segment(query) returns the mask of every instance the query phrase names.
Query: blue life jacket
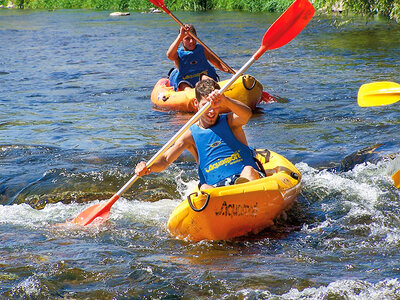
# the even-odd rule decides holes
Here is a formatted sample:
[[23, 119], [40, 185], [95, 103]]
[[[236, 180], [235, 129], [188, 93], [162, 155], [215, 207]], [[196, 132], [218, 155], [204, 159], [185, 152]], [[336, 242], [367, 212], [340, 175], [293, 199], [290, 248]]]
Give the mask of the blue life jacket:
[[249, 147], [240, 142], [234, 135], [228, 123], [226, 114], [221, 114], [216, 124], [209, 128], [203, 129], [194, 123], [190, 128], [193, 138], [195, 142], [199, 159], [199, 170], [200, 184], [206, 183], [210, 185], [213, 185], [228, 177], [236, 174], [240, 174], [245, 166], [251, 166], [257, 170], [259, 169], [253, 157], [253, 154]]
[[179, 57], [179, 66], [178, 70], [174, 70], [170, 75], [169, 81], [170, 85], [174, 87], [176, 91], [181, 81], [189, 83], [193, 88], [200, 79], [200, 75], [204, 74], [212, 78], [217, 81], [218, 77], [214, 67], [210, 65], [204, 53], [204, 47], [198, 43], [193, 51], [186, 50], [181, 46], [178, 48], [177, 53]]

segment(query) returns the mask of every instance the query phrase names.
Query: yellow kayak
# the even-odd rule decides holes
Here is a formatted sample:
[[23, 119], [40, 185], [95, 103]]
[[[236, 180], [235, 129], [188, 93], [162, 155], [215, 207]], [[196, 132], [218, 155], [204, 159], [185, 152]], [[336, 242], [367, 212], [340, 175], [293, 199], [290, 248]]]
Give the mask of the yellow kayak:
[[212, 240], [227, 240], [250, 233], [257, 233], [274, 224], [274, 219], [291, 206], [300, 192], [301, 186], [301, 173], [292, 163], [282, 156], [272, 151], [266, 150], [256, 150], [257, 158], [263, 166], [267, 176], [254, 181], [200, 191], [197, 189], [175, 208], [168, 221], [168, 228], [171, 234], [180, 239], [186, 239], [191, 241]]
[[[168, 110], [191, 112], [196, 112], [193, 102], [195, 95], [194, 89], [182, 91], [173, 91], [173, 88], [169, 86], [168, 78], [162, 78], [155, 85], [151, 94], [151, 102], [158, 108]], [[225, 93], [226, 96], [240, 101], [248, 106], [253, 110], [254, 110], [261, 99], [263, 88], [262, 84], [250, 75], [245, 75], [239, 77]], [[228, 80], [219, 82], [221, 88]], [[225, 113], [227, 110], [223, 110]]]

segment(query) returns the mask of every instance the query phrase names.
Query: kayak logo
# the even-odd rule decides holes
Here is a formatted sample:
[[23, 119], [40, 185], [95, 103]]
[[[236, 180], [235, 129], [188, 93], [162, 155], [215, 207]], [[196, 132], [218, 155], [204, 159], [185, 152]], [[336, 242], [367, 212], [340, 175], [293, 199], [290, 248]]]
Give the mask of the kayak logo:
[[221, 145], [221, 141], [218, 141], [213, 143], [209, 146], [212, 148], [216, 147], [220, 145]]
[[204, 71], [203, 71], [199, 73], [188, 75], [184, 76], [182, 79], [186, 80], [194, 78], [198, 78], [202, 76], [204, 73], [204, 75], [208, 75], [206, 70]]
[[222, 159], [217, 162], [213, 164], [208, 165], [208, 168], [205, 168], [205, 170], [208, 174], [210, 171], [214, 171], [212, 170], [217, 169], [222, 166], [232, 165], [242, 161], [243, 160], [239, 154], [240, 150], [234, 153], [229, 157]]
[[252, 217], [256, 217], [258, 212], [258, 205], [257, 201], [254, 205], [242, 204], [237, 204], [233, 203], [231, 204], [224, 201], [221, 206], [219, 211], [215, 212], [216, 216], [224, 216], [234, 218], [232, 217], [248, 216]]

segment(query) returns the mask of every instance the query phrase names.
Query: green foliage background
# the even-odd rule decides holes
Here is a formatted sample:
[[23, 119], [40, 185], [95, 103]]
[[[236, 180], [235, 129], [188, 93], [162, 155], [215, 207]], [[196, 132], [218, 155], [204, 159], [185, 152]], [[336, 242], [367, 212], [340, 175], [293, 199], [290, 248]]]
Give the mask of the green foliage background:
[[342, 4], [345, 11], [350, 12], [357, 14], [371, 17], [376, 15], [385, 17], [389, 19], [393, 19], [400, 23], [400, 0], [339, 0], [314, 0], [314, 6], [317, 8], [321, 8], [325, 7], [329, 9], [338, 5], [338, 2]]
[[[284, 10], [294, 1], [290, 0], [165, 0], [165, 6], [172, 10], [189, 10], [193, 11], [217, 9], [218, 10], [240, 10], [256, 12], [279, 12]], [[44, 9], [55, 9], [59, 8], [70, 9], [78, 9], [117, 10], [121, 11], [132, 10], [146, 10], [155, 6], [147, 0], [11, 0], [17, 8]], [[332, 7], [336, 7], [340, 2], [346, 12], [351, 12], [359, 15], [372, 16], [377, 15], [386, 17], [400, 22], [400, 0], [315, 0], [311, 1], [316, 9], [326, 9], [326, 11], [330, 11]], [[0, 4], [7, 5], [10, 0], [0, 0]]]

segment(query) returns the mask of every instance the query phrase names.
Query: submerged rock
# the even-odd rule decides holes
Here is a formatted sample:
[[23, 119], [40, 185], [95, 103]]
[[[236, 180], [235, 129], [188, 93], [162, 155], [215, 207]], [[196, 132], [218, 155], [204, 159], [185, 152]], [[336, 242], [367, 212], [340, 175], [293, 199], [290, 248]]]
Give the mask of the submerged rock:
[[355, 165], [367, 162], [367, 161], [371, 161], [378, 160], [380, 157], [379, 153], [375, 150], [383, 145], [384, 144], [380, 143], [372, 146], [369, 146], [355, 152], [344, 158], [341, 163], [340, 171], [346, 172], [354, 168]]
[[163, 12], [159, 9], [153, 7], [149, 9], [149, 12], [152, 13], [161, 13]]

